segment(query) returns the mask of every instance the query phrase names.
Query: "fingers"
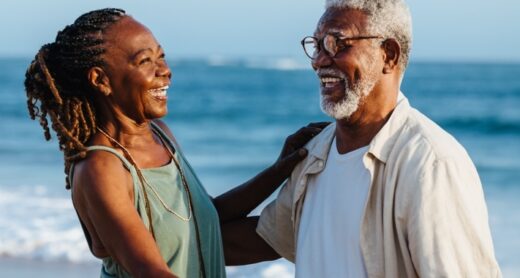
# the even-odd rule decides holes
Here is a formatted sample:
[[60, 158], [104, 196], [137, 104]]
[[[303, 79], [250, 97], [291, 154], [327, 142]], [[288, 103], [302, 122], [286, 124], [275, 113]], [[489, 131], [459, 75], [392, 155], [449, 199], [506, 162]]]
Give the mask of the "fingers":
[[308, 142], [315, 136], [320, 133], [322, 129], [314, 127], [304, 127], [299, 130], [299, 131], [292, 135], [287, 138], [286, 143], [290, 149], [289, 151], [293, 151], [297, 149], [302, 147]]
[[305, 148], [301, 148], [293, 152], [278, 162], [278, 165], [277, 165], [279, 169], [283, 174], [288, 176], [291, 173], [295, 166], [307, 156], [308, 152]]
[[314, 127], [322, 129], [329, 125], [330, 124], [332, 123], [330, 122], [312, 122], [307, 125], [307, 127]]
[[322, 130], [322, 128], [312, 126], [309, 126], [301, 128], [298, 132], [297, 132], [291, 136], [291, 139], [295, 138], [295, 141], [300, 141], [305, 138], [305, 143], [313, 137], [320, 133]]

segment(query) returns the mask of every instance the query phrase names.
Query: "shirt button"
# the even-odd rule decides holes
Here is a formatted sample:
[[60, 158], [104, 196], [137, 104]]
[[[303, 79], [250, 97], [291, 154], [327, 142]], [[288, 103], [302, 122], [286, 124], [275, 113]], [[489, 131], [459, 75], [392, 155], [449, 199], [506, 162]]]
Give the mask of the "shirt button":
[[321, 161], [318, 162], [318, 167], [322, 168], [323, 166], [323, 162]]

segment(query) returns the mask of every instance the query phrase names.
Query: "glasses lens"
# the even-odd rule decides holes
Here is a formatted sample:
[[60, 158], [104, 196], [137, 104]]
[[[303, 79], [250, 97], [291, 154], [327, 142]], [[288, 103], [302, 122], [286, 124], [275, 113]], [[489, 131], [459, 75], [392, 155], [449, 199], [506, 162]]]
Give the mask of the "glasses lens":
[[318, 51], [318, 44], [315, 38], [311, 37], [306, 37], [303, 41], [302, 43], [304, 50], [306, 54], [309, 58], [314, 59]]
[[337, 38], [331, 35], [328, 35], [324, 37], [323, 42], [323, 46], [326, 52], [332, 57], [334, 57], [336, 54], [338, 50], [337, 44], [336, 42]]

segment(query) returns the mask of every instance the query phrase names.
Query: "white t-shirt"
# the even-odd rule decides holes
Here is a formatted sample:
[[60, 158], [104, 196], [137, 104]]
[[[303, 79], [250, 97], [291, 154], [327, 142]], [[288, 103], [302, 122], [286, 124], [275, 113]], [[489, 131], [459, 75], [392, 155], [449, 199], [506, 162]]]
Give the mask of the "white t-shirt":
[[361, 223], [370, 183], [370, 174], [363, 163], [363, 156], [368, 151], [368, 146], [358, 149], [342, 155], [337, 152], [336, 139], [334, 139], [323, 171], [315, 176], [310, 177], [305, 198], [298, 234], [296, 256], [296, 277], [300, 278], [311, 277], [349, 277], [354, 278], [367, 277], [360, 246], [360, 231]]

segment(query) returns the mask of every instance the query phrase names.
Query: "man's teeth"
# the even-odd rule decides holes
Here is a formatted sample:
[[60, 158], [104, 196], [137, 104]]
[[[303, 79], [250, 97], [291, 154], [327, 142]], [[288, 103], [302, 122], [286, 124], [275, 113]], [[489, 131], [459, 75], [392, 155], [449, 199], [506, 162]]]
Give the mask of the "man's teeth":
[[152, 96], [157, 97], [165, 97], [167, 94], [167, 89], [169, 88], [168, 86], [164, 86], [164, 87], [148, 90], [148, 91]]
[[333, 77], [325, 77], [321, 78], [321, 83], [326, 87], [330, 87], [335, 85], [335, 83], [338, 83], [342, 81], [342, 79], [341, 78]]

